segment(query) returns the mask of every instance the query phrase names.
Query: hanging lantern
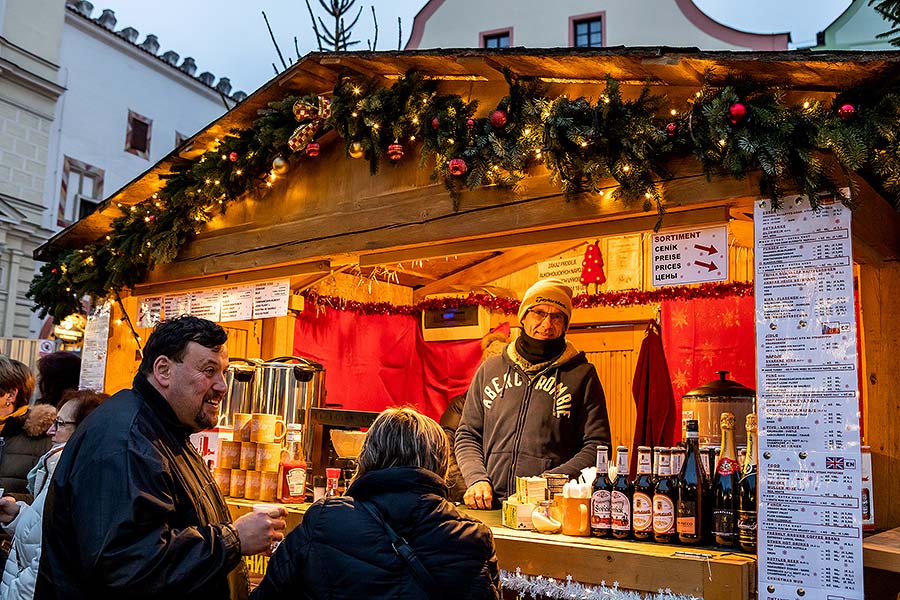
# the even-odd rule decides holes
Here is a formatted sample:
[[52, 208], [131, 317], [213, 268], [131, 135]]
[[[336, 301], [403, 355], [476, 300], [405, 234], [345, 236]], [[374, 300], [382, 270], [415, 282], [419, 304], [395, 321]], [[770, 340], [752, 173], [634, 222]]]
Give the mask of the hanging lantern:
[[320, 147], [319, 143], [313, 142], [306, 145], [306, 152], [309, 157], [315, 157], [319, 156], [320, 151]]
[[404, 156], [403, 147], [400, 143], [396, 142], [389, 145], [387, 149], [387, 154], [390, 160], [394, 161], [398, 161]]
[[364, 158], [365, 150], [362, 144], [357, 141], [350, 143], [349, 152], [350, 157], [355, 159]]
[[468, 166], [464, 159], [460, 158], [454, 158], [449, 161], [448, 165], [448, 169], [451, 175], [456, 176], [460, 176], [465, 174], [468, 170]]

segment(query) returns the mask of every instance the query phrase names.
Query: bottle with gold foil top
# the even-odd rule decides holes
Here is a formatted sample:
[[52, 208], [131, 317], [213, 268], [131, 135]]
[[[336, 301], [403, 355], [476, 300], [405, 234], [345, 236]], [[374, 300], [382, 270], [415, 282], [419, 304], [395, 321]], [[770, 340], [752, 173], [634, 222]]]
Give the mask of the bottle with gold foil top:
[[757, 417], [756, 413], [749, 413], [746, 418], [747, 448], [739, 482], [740, 492], [738, 519], [738, 533], [739, 543], [743, 551], [750, 553], [757, 553], [757, 449]]
[[716, 545], [728, 547], [734, 546], [737, 541], [737, 520], [740, 490], [739, 488], [741, 467], [737, 461], [734, 439], [735, 417], [732, 412], [723, 412], [720, 417], [721, 437], [721, 451], [714, 471], [712, 491], [713, 500], [712, 523], [712, 529]]

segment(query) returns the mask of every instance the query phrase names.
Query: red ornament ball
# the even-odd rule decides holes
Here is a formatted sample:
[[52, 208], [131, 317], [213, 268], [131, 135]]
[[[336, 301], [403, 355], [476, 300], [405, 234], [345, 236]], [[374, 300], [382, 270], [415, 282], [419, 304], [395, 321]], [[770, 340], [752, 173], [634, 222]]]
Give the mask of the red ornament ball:
[[490, 121], [491, 125], [495, 128], [501, 128], [505, 126], [508, 120], [508, 116], [506, 112], [498, 109], [493, 112], [490, 116]]
[[468, 129], [470, 129], [474, 128], [475, 123], [474, 119], [470, 119], [472, 118], [468, 119], [467, 118], [466, 125]]
[[677, 125], [673, 122], [671, 122], [666, 125], [666, 133], [668, 137], [673, 137], [676, 135], [677, 131]]
[[394, 161], [398, 161], [402, 158], [404, 154], [402, 145], [398, 143], [393, 143], [388, 146], [387, 150], [387, 154], [390, 160]]
[[319, 156], [320, 150], [320, 143], [313, 142], [306, 145], [306, 154], [310, 157], [315, 157]]
[[851, 120], [855, 116], [856, 110], [855, 106], [851, 104], [847, 103], [839, 107], [838, 112], [839, 117], [845, 122]]
[[431, 122], [431, 125], [434, 130], [438, 130], [440, 123], [438, 117], [434, 117]]
[[231, 162], [235, 162], [237, 161], [239, 157], [237, 152], [233, 151], [229, 153], [228, 157], [230, 161]]
[[739, 102], [731, 105], [728, 110], [729, 118], [730, 122], [735, 125], [739, 123], [744, 120], [747, 114], [747, 110], [746, 106]]
[[464, 159], [460, 158], [454, 158], [449, 161], [448, 166], [449, 171], [451, 175], [456, 176], [460, 176], [465, 174], [468, 170], [468, 166]]
[[53, 274], [57, 274], [57, 272], [58, 272], [56, 268], [52, 268], [54, 269], [51, 269], [51, 273]]

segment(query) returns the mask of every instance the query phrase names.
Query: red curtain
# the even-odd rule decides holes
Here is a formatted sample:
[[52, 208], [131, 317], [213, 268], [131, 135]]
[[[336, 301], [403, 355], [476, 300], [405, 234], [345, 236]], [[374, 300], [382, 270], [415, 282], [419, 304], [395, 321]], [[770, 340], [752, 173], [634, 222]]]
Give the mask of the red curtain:
[[350, 410], [380, 411], [389, 406], [411, 405], [437, 421], [452, 397], [465, 392], [481, 361], [482, 350], [479, 340], [444, 342], [427, 342], [423, 339], [419, 318], [402, 315], [367, 315], [346, 311], [330, 310], [316, 315], [314, 311], [304, 311], [297, 320], [295, 329], [294, 354], [319, 361], [325, 368], [326, 402]]
[[756, 388], [755, 367], [755, 306], [753, 296], [745, 297], [736, 297], [665, 301], [661, 302], [661, 323], [663, 346], [669, 369], [676, 406], [680, 440], [681, 398], [685, 393], [705, 383], [718, 379], [716, 371], [725, 370], [730, 372], [728, 378], [752, 389]]

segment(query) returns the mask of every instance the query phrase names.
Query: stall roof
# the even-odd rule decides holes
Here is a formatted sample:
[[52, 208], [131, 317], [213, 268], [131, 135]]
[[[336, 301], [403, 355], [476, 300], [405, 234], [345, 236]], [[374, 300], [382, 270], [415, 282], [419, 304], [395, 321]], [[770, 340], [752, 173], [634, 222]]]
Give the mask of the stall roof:
[[55, 235], [35, 251], [36, 259], [46, 260], [54, 248], [81, 248], [106, 234], [113, 219], [120, 214], [116, 204], [129, 206], [144, 200], [161, 186], [160, 175], [216, 146], [216, 140], [233, 129], [249, 127], [268, 103], [281, 99], [286, 93], [330, 93], [341, 74], [351, 71], [367, 76], [384, 77], [386, 84], [413, 69], [437, 81], [439, 93], [479, 98], [481, 109], [492, 106], [509, 91], [503, 75], [506, 68], [518, 77], [539, 79], [549, 86], [548, 92], [573, 96], [597, 96], [608, 74], [619, 81], [624, 94], [635, 93], [647, 83], [657, 93], [665, 93], [674, 103], [692, 95], [706, 78], [714, 85], [734, 76], [746, 76], [761, 84], [777, 86], [790, 92], [828, 96], [851, 86], [882, 82], [898, 74], [900, 53], [893, 51], [871, 52], [852, 51], [830, 52], [790, 51], [764, 52], [706, 52], [693, 48], [651, 47], [610, 47], [598, 49], [559, 48], [555, 49], [439, 49], [419, 51], [310, 53], [256, 91], [243, 102], [182, 144], [159, 162], [106, 199], [96, 211]]

